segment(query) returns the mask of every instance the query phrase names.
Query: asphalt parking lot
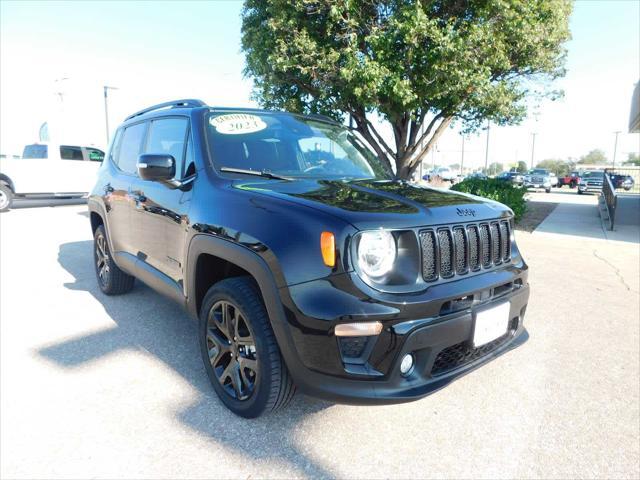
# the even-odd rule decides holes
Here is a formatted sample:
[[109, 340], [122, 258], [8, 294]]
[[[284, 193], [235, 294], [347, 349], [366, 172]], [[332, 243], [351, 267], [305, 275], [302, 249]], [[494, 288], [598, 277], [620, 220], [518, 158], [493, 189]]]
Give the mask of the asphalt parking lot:
[[210, 387], [197, 348], [195, 323], [177, 306], [138, 282], [132, 294], [106, 298], [98, 289], [93, 272], [90, 228], [85, 205], [13, 210], [0, 216], [0, 386], [1, 398], [0, 477], [5, 478], [280, 478], [303, 477], [342, 478], [477, 477], [481, 478], [570, 477], [634, 478], [640, 477], [640, 247], [634, 236], [614, 240], [601, 231], [595, 196], [580, 196], [568, 192], [532, 194], [532, 199], [560, 204], [533, 233], [515, 233], [530, 268], [531, 298], [525, 321], [530, 338], [524, 345], [423, 400], [404, 405], [365, 407], [335, 405], [298, 395], [289, 409], [252, 421], [237, 418], [223, 407]]

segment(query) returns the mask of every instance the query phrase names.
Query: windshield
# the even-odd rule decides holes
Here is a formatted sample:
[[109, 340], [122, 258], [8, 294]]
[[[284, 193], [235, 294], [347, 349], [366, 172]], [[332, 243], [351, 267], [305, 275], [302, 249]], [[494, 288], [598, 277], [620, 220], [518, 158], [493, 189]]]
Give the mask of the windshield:
[[599, 171], [593, 171], [589, 172], [585, 172], [583, 175], [583, 177], [587, 177], [591, 179], [602, 179], [604, 174], [603, 172]]
[[390, 174], [380, 161], [348, 130], [341, 126], [282, 113], [244, 113], [212, 112], [206, 121], [209, 144], [216, 169], [236, 169], [266, 172], [286, 177], [337, 179], [389, 179]]
[[33, 145], [29, 145], [25, 146], [23, 153], [22, 158], [27, 159], [46, 159], [48, 151], [47, 145], [39, 145], [35, 144]]
[[533, 175], [548, 175], [548, 171], [544, 169], [535, 169], [530, 172]]

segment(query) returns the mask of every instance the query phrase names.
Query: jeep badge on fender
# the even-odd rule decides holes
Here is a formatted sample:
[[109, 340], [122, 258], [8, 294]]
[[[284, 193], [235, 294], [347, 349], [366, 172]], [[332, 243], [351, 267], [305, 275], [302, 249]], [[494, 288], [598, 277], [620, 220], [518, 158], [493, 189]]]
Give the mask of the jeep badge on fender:
[[513, 212], [503, 205], [474, 196], [425, 188], [399, 181], [352, 132], [329, 118], [259, 110], [209, 107], [199, 100], [179, 100], [157, 105], [128, 116], [115, 133], [88, 202], [94, 239], [94, 264], [99, 287], [107, 296], [130, 292], [136, 278], [184, 306], [199, 323], [198, 341], [207, 376], [221, 401], [234, 413], [251, 418], [287, 405], [297, 388], [308, 394], [338, 402], [372, 405], [416, 400], [522, 343], [526, 337], [523, 322], [529, 295], [528, 268], [515, 243]]

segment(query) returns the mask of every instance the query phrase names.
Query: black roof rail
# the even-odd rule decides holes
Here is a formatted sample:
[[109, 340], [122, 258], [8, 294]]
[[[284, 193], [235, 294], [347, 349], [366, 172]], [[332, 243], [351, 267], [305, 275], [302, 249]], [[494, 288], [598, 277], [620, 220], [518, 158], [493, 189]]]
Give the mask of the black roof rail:
[[207, 104], [200, 100], [196, 99], [180, 99], [177, 100], [166, 102], [159, 104], [146, 108], [126, 117], [125, 121], [129, 120], [133, 118], [150, 112], [156, 110], [169, 107], [172, 108], [179, 108], [183, 107], [188, 108], [203, 107]]

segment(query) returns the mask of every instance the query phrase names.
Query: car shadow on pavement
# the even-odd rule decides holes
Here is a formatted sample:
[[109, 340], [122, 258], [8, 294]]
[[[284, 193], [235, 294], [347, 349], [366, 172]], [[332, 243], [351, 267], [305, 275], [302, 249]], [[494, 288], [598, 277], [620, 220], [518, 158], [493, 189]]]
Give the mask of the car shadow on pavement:
[[296, 429], [304, 419], [332, 406], [332, 404], [298, 394], [289, 407], [258, 419], [248, 420], [235, 416], [219, 401], [209, 382], [203, 366], [197, 340], [197, 324], [181, 307], [137, 281], [133, 291], [126, 295], [115, 297], [106, 296], [99, 290], [93, 269], [92, 241], [79, 241], [60, 245], [58, 260], [60, 265], [76, 279], [64, 286], [69, 289], [89, 292], [104, 308], [116, 327], [42, 347], [37, 353], [63, 368], [72, 369], [123, 350], [142, 350], [151, 354], [175, 371], [196, 390], [199, 401], [183, 411], [176, 412], [177, 418], [189, 427], [223, 445], [235, 454], [243, 452], [252, 460], [283, 462], [311, 477], [334, 478], [333, 474], [300, 450], [296, 442]]

